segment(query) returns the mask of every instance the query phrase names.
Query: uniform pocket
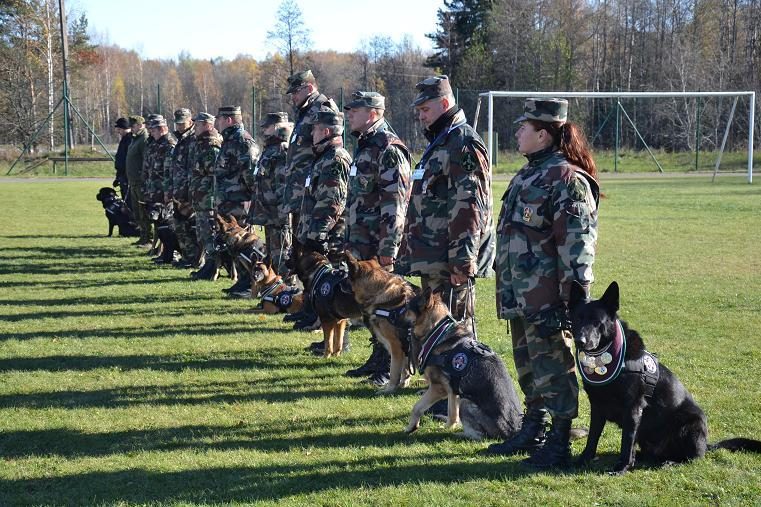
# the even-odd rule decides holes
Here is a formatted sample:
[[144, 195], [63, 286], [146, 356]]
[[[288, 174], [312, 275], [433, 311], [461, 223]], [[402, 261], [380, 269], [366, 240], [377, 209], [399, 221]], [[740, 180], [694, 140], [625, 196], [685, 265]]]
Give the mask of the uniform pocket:
[[528, 186], [520, 191], [515, 201], [512, 212], [511, 221], [517, 223], [539, 230], [550, 228], [552, 218], [549, 206], [549, 193], [546, 189], [534, 186]]

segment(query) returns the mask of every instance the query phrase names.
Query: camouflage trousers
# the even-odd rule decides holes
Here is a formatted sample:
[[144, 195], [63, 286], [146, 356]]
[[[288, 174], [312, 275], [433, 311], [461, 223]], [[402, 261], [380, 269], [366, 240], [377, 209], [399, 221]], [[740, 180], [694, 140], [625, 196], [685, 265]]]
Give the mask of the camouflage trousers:
[[139, 203], [144, 201], [144, 197], [141, 183], [137, 180], [130, 182], [129, 186], [133, 212], [138, 226], [140, 230], [140, 239], [145, 240], [150, 237], [150, 225], [144, 205]]
[[512, 337], [513, 355], [518, 377], [518, 382], [525, 397], [525, 404], [528, 409], [537, 409], [546, 408], [551, 416], [572, 419], [578, 416], [578, 386], [572, 349], [573, 339], [570, 331], [562, 330], [545, 338], [540, 337], [534, 325], [519, 317], [509, 320], [509, 329]]
[[214, 210], [198, 206], [194, 206], [194, 210], [196, 215], [196, 234], [198, 242], [203, 253], [208, 256], [213, 254], [215, 250], [214, 241], [214, 233], [216, 226], [214, 219]]
[[187, 262], [196, 263], [200, 255], [198, 238], [196, 236], [196, 232], [193, 226], [193, 220], [180, 217], [176, 211], [173, 218], [175, 226], [175, 231], [180, 250], [182, 254], [182, 259]]
[[289, 271], [285, 264], [285, 257], [289, 252], [291, 245], [291, 231], [283, 226], [264, 225], [265, 239], [265, 243], [268, 255], [272, 261], [272, 265], [278, 273], [283, 276], [287, 275]]
[[457, 320], [472, 320], [474, 315], [475, 299], [475, 280], [471, 279], [470, 284], [466, 283], [454, 288], [451, 284], [449, 277], [436, 277], [429, 275], [421, 275], [421, 284], [423, 289], [430, 287], [433, 292], [438, 292], [441, 296], [442, 300], [448, 307], [453, 317]]

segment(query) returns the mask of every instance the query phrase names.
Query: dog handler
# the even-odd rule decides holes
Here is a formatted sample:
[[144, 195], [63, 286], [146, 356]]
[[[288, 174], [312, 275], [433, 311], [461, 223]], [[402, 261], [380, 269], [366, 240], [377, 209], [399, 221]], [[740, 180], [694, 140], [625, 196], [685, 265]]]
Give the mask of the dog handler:
[[[596, 178], [596, 168], [582, 131], [576, 124], [567, 121], [568, 102], [563, 99], [527, 99], [523, 115], [515, 121], [521, 124], [516, 134], [519, 150], [529, 161], [514, 177], [503, 197], [497, 228], [497, 308], [499, 318], [508, 319], [518, 380], [525, 397], [526, 412], [520, 432], [504, 443], [490, 445], [488, 453], [506, 455], [528, 452], [531, 456], [523, 462], [538, 468], [562, 467], [569, 464], [571, 420], [577, 416], [578, 390], [567, 306], [572, 282], [579, 282], [588, 291], [593, 279], [592, 267], [595, 256], [599, 188]], [[545, 435], [547, 413], [552, 419], [551, 430]]]

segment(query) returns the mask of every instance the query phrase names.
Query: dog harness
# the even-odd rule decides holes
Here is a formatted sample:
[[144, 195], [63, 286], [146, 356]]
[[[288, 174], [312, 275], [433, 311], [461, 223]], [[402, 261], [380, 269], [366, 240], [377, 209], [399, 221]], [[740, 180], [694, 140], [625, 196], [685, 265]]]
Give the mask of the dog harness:
[[272, 303], [281, 311], [286, 312], [293, 302], [293, 297], [301, 293], [301, 291], [295, 287], [291, 287], [276, 294], [272, 294], [278, 287], [287, 286], [281, 279], [279, 279], [269, 286], [266, 291], [262, 293], [261, 300]]
[[256, 242], [245, 249], [238, 253], [238, 256], [243, 258], [249, 265], [253, 265], [255, 261], [261, 261], [265, 256], [265, 255]]
[[445, 318], [438, 322], [428, 334], [421, 344], [419, 353], [418, 354], [418, 369], [422, 375], [433, 350], [440, 342], [457, 323], [455, 319], [451, 315], [447, 315]]
[[412, 332], [412, 327], [403, 322], [402, 317], [407, 309], [406, 301], [400, 306], [395, 308], [387, 309], [378, 308], [373, 313], [374, 316], [386, 319], [390, 324], [400, 331], [399, 337], [404, 351], [408, 358], [408, 366], [411, 371], [414, 371], [414, 366], [411, 355], [411, 341], [410, 336]]
[[626, 360], [626, 341], [622, 323], [617, 318], [616, 323], [616, 334], [611, 342], [601, 349], [594, 351], [578, 351], [576, 356], [578, 368], [584, 384], [591, 386], [604, 386], [616, 380], [623, 371], [639, 374], [644, 379], [647, 399], [652, 396], [659, 377], [659, 371], [657, 358], [645, 350], [640, 358]]
[[440, 367], [449, 380], [452, 389], [458, 394], [462, 395], [460, 388], [461, 381], [469, 372], [472, 364], [482, 358], [496, 355], [488, 346], [475, 340], [470, 339], [462, 342], [452, 349], [440, 355], [434, 354], [429, 357], [429, 364]]
[[312, 281], [310, 293], [312, 305], [316, 309], [318, 305], [323, 311], [318, 313], [328, 314], [339, 320], [344, 319], [345, 316], [337, 314], [334, 310], [334, 306], [328, 302], [334, 298], [336, 289], [342, 282], [348, 278], [348, 273], [339, 269], [334, 269], [331, 265], [327, 264], [322, 266], [314, 276]]

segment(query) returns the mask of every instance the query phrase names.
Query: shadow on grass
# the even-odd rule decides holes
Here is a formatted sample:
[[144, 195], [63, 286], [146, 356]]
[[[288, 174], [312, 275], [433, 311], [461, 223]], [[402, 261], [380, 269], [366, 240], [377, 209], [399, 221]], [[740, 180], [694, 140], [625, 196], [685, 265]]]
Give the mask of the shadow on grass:
[[186, 272], [178, 271], [182, 277], [178, 280], [173, 279], [169, 280], [154, 278], [136, 278], [101, 280], [75, 278], [68, 280], [63, 280], [57, 279], [53, 281], [28, 281], [24, 280], [16, 281], [0, 281], [0, 288], [24, 288], [58, 290], [63, 290], [93, 288], [99, 288], [138, 285], [144, 285], [190, 281]]

